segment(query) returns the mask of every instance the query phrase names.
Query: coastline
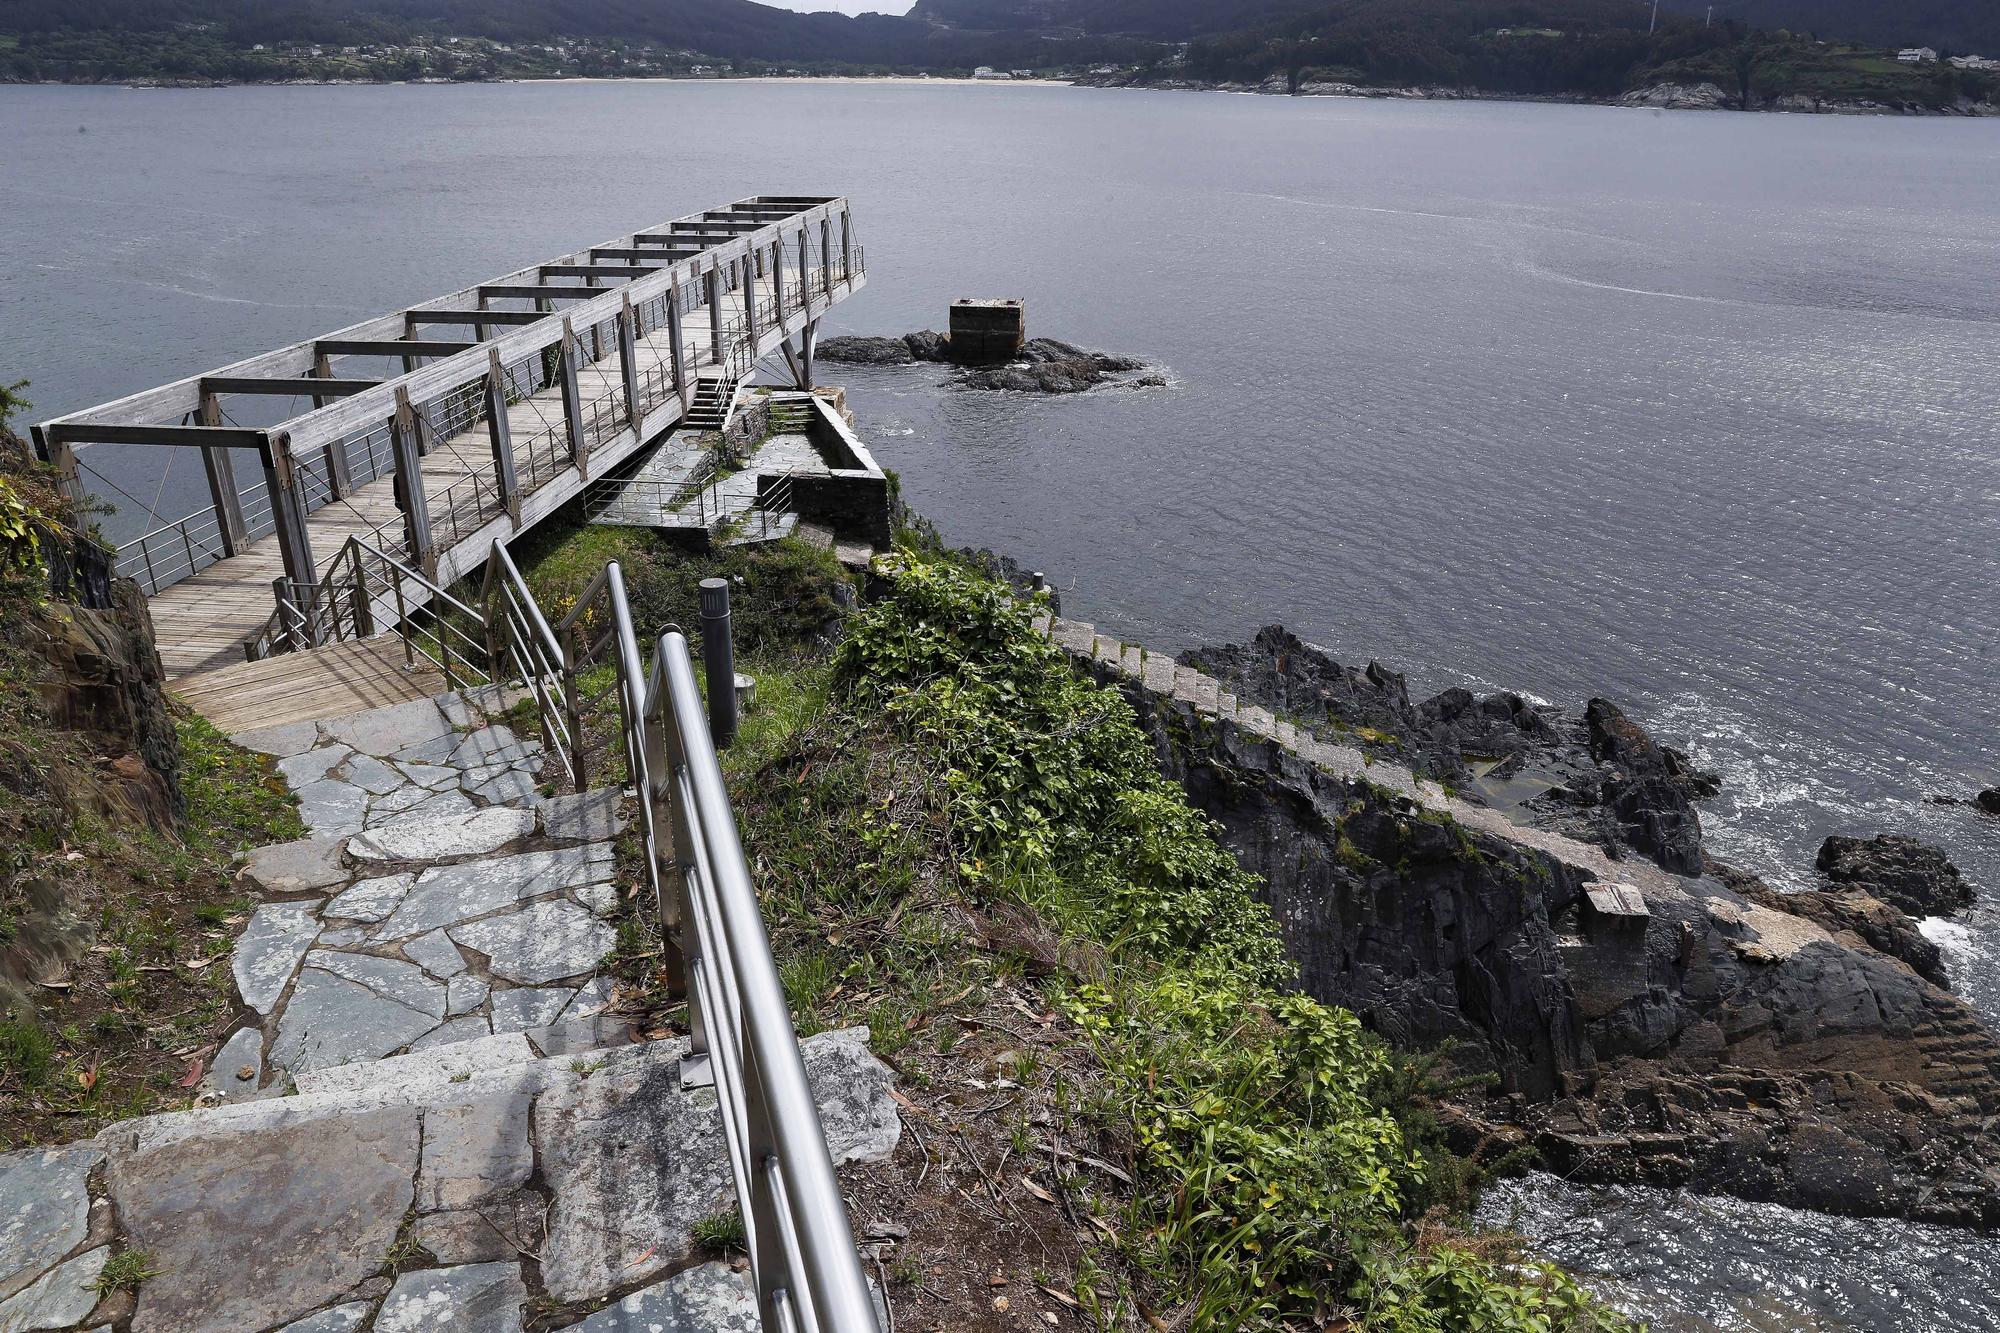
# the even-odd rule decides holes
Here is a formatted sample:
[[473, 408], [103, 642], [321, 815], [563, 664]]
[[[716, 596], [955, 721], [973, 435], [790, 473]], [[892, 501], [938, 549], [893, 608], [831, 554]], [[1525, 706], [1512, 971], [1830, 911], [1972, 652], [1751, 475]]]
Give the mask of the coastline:
[[1086, 75], [1073, 78], [987, 79], [964, 76], [885, 74], [881, 75], [752, 75], [697, 78], [671, 75], [518, 77], [478, 79], [87, 80], [45, 80], [4, 86], [116, 87], [138, 91], [201, 90], [246, 87], [359, 87], [578, 84], [835, 84], [895, 86], [1064, 87], [1163, 92], [1205, 92], [1273, 97], [1344, 98], [1363, 100], [1500, 102], [1607, 107], [1651, 111], [1723, 111], [1776, 114], [1985, 119], [2000, 117], [2000, 103], [1963, 101], [1951, 106], [1911, 102], [1829, 101], [1792, 95], [1744, 108], [1716, 85], [1655, 84], [1614, 97], [1567, 94], [1516, 93], [1436, 86], [1383, 87], [1342, 83], [1307, 83], [1293, 91], [1277, 77], [1258, 84], [1175, 79], [1136, 83]]

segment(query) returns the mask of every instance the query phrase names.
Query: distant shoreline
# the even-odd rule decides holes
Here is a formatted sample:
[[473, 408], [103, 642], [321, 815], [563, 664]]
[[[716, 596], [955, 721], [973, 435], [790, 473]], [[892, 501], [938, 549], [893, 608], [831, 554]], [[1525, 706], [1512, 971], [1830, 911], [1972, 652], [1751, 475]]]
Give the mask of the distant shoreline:
[[1267, 81], [1262, 84], [1165, 80], [1155, 83], [1119, 83], [1086, 75], [1073, 78], [999, 78], [887, 74], [883, 75], [759, 75], [699, 77], [669, 75], [512, 77], [489, 79], [466, 79], [100, 80], [49, 80], [0, 86], [116, 87], [140, 91], [167, 91], [265, 87], [369, 87], [594, 84], [825, 84], [1008, 87], [1071, 87], [1160, 92], [1210, 92], [1269, 97], [1328, 98], [1381, 101], [1465, 101], [1594, 106], [1630, 109], [1972, 119], [2000, 117], [2000, 104], [1964, 102], [1952, 108], [1918, 103], [1826, 102], [1788, 98], [1745, 109], [1714, 85], [1655, 85], [1612, 98], [1579, 94], [1533, 94], [1422, 86], [1392, 87], [1346, 84], [1308, 84], [1294, 92]]

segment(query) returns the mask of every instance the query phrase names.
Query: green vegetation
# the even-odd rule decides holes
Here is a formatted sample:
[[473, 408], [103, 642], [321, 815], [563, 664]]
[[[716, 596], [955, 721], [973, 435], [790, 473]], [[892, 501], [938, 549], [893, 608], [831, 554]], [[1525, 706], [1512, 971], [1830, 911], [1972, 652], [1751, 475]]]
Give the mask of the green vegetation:
[[[1087, 1225], [1044, 1237], [1036, 1281], [1099, 1328], [1123, 1328], [1171, 1311], [1175, 1327], [1208, 1330], [1354, 1325], [1389, 1330], [1592, 1330], [1624, 1327], [1562, 1275], [1454, 1231], [1473, 1171], [1442, 1150], [1429, 1107], [1431, 1062], [1397, 1055], [1348, 1014], [1301, 996], [1258, 888], [1166, 778], [1122, 696], [1080, 678], [1029, 625], [1029, 609], [1002, 586], [942, 558], [904, 551], [887, 597], [851, 615], [831, 661], [802, 655], [761, 678], [759, 703], [726, 763], [787, 991], [804, 1031], [860, 1023], [914, 1094], [935, 1093], [930, 1131], [983, 1161], [1018, 1162], [1018, 1190], [1070, 1210]], [[988, 1222], [910, 1199], [904, 1180], [898, 1209], [935, 1208], [926, 1225], [982, 1271], [1006, 1267]], [[953, 1091], [969, 1084], [1001, 1096], [982, 1124], [949, 1119]], [[933, 1296], [921, 1261], [900, 1255], [892, 1277], [913, 1301]], [[1083, 1159], [1104, 1163], [1106, 1174], [1033, 1165]]]
[[[293, 801], [265, 759], [239, 750], [196, 715], [172, 708], [171, 734], [147, 741], [66, 702], [78, 689], [99, 687], [65, 676], [64, 654], [118, 632], [115, 612], [87, 612], [51, 598], [38, 560], [0, 561], [0, 896], [0, 933], [9, 947], [0, 957], [0, 1146], [85, 1136], [94, 1123], [185, 1104], [195, 1085], [189, 1074], [236, 1015], [228, 951], [251, 906], [230, 879], [230, 863], [241, 848], [304, 835]], [[69, 519], [62, 498], [18, 441], [0, 429], [0, 493], [15, 498], [34, 521], [58, 530]], [[170, 785], [143, 752], [150, 746], [173, 754], [185, 811], [171, 809]], [[0, 415], [19, 405], [11, 388]]]
[[156, 1265], [151, 1254], [145, 1251], [123, 1250], [107, 1258], [94, 1288], [101, 1294], [126, 1289], [135, 1289], [144, 1281], [165, 1271]]
[[696, 1247], [717, 1255], [744, 1251], [747, 1242], [745, 1226], [740, 1212], [734, 1208], [698, 1219], [690, 1230], [691, 1238]]

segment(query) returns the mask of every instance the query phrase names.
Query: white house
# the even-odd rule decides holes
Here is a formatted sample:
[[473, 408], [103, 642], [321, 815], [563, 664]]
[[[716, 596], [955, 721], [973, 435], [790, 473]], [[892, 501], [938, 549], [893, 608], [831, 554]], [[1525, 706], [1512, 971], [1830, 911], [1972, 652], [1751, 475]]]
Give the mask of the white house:
[[1011, 78], [1009, 73], [996, 70], [988, 66], [978, 66], [973, 73], [974, 79], [989, 80], [1006, 80]]
[[1949, 63], [1955, 67], [1963, 69], [1988, 71], [2000, 69], [2000, 60], [1970, 55], [1949, 58]]
[[1912, 64], [1935, 63], [1938, 59], [1938, 53], [1935, 49], [1927, 47], [1901, 49], [1896, 56], [1899, 62]]

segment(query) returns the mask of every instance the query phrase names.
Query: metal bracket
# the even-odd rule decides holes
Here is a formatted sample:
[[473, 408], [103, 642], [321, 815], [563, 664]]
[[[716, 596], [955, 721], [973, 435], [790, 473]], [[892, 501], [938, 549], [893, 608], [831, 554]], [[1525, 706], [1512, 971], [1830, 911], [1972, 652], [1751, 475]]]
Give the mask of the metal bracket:
[[704, 1052], [690, 1054], [683, 1057], [680, 1063], [681, 1087], [685, 1090], [689, 1089], [713, 1087], [716, 1081], [711, 1056]]

